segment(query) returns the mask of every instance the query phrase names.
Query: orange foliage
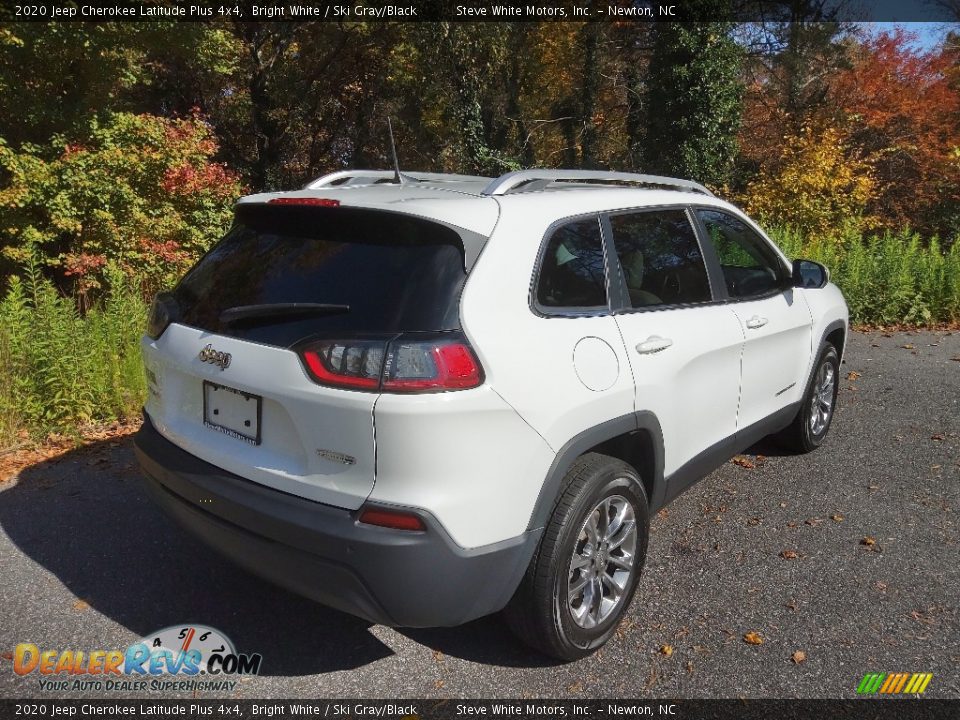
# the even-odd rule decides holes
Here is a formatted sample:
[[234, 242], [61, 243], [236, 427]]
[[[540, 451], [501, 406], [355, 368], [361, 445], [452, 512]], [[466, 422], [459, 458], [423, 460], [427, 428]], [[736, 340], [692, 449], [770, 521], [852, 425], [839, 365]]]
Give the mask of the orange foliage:
[[949, 83], [953, 60], [946, 51], [919, 52], [908, 47], [912, 36], [902, 31], [871, 38], [855, 50], [851, 67], [839, 73], [831, 83], [830, 98], [851, 141], [870, 161], [878, 187], [874, 205], [875, 214], [890, 226], [909, 224], [918, 227], [929, 225], [941, 208], [960, 202], [960, 168], [956, 159], [960, 145], [960, 91]]

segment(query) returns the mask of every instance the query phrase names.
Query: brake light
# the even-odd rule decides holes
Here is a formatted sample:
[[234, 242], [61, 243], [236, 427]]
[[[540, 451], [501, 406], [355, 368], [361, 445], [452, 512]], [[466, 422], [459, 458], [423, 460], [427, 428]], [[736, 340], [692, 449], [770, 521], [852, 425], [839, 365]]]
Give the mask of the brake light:
[[480, 385], [483, 379], [482, 369], [471, 348], [459, 336], [455, 338], [445, 337], [426, 340], [402, 336], [389, 342], [365, 339], [347, 340], [323, 340], [308, 344], [300, 350], [309, 375], [318, 384], [349, 389], [403, 393], [434, 392], [467, 389]]
[[384, 376], [383, 389], [387, 391], [410, 392], [429, 390], [451, 390], [475, 387], [481, 383], [480, 366], [469, 347], [462, 343], [399, 343], [391, 343], [388, 355], [388, 364]]
[[335, 199], [308, 197], [277, 197], [268, 201], [268, 204], [289, 205], [324, 207], [340, 207], [340, 201]]
[[367, 508], [362, 511], [358, 519], [361, 523], [399, 530], [414, 531], [425, 531], [426, 527], [421, 518], [413, 513]]

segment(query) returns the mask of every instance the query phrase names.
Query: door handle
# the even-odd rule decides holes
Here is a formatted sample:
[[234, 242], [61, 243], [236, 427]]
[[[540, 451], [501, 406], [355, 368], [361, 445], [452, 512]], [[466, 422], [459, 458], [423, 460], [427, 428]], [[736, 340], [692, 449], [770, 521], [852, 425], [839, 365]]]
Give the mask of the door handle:
[[672, 339], [662, 337], [654, 335], [649, 337], [644, 341], [638, 344], [636, 347], [637, 352], [641, 354], [651, 354], [659, 352], [673, 345]]
[[745, 324], [748, 329], [756, 329], [760, 328], [764, 326], [768, 323], [768, 319], [757, 315], [756, 314], [745, 322]]

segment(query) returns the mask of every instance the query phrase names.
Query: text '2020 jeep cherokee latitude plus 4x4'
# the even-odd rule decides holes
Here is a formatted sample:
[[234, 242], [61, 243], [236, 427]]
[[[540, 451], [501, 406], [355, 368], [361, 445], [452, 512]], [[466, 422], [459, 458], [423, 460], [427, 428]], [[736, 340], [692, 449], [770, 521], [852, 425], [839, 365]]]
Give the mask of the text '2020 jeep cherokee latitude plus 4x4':
[[201, 538], [251, 571], [321, 602], [379, 623], [406, 626], [456, 625], [505, 608], [507, 620], [526, 642], [558, 658], [578, 658], [606, 642], [629, 604], [644, 561], [650, 515], [731, 456], [772, 432], [800, 452], [818, 447], [832, 422], [848, 317], [844, 299], [821, 265], [789, 261], [746, 216], [693, 182], [658, 177], [583, 171], [527, 170], [497, 178], [419, 174], [393, 180], [390, 171], [344, 171], [323, 177], [301, 191], [241, 198], [232, 230], [169, 293], [157, 296], [142, 347], [150, 392], [136, 450], [154, 500]]

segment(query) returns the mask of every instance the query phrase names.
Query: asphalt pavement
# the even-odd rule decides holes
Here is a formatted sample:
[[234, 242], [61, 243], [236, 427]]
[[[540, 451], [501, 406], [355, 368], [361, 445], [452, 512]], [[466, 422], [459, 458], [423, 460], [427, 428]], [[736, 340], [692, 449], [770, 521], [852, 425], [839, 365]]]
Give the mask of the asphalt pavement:
[[569, 664], [554, 664], [521, 647], [495, 615], [454, 629], [398, 630], [370, 624], [299, 598], [238, 570], [186, 536], [151, 505], [142, 490], [129, 439], [99, 443], [28, 468], [0, 488], [0, 697], [134, 697], [143, 693], [91, 693], [42, 691], [36, 673], [21, 678], [13, 673], [11, 654], [18, 643], [34, 642], [42, 649], [118, 649], [166, 626], [197, 622], [222, 630], [241, 651], [263, 654], [261, 675], [242, 679], [229, 693], [201, 692], [196, 697], [277, 698], [598, 698], [801, 697], [850, 698], [866, 672], [932, 672], [927, 697], [960, 697], [960, 332], [881, 333], [853, 333], [842, 368], [839, 407], [828, 440], [808, 456], [788, 456], [764, 442], [706, 478], [655, 517], [646, 568], [629, 614], [608, 646], [588, 659]]

